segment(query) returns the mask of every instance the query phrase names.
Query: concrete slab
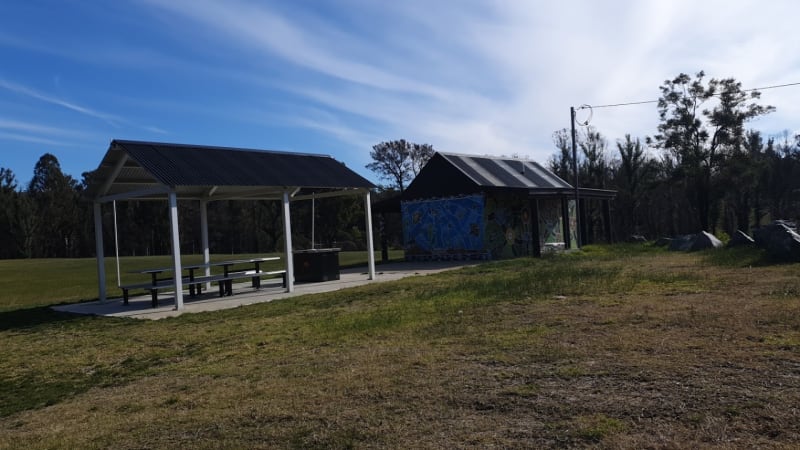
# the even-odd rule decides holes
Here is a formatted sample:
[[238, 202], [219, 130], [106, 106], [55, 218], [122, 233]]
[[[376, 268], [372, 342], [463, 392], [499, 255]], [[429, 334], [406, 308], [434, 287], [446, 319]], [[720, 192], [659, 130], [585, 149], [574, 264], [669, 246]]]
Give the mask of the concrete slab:
[[123, 305], [121, 297], [100, 301], [54, 306], [54, 310], [65, 312], [80, 314], [155, 320], [185, 314], [226, 309], [303, 295], [334, 291], [372, 283], [390, 281], [412, 276], [424, 275], [480, 263], [476, 261], [456, 261], [442, 262], [402, 262], [377, 265], [376, 270], [376, 279], [369, 281], [366, 266], [341, 270], [340, 280], [325, 282], [295, 284], [294, 293], [286, 293], [278, 279], [273, 282], [267, 279], [258, 290], [251, 288], [249, 282], [234, 284], [234, 296], [220, 297], [215, 289], [194, 298], [184, 295], [184, 308], [181, 312], [174, 309], [174, 293], [169, 292], [159, 293], [159, 307], [152, 309], [149, 295], [131, 296], [128, 305]]

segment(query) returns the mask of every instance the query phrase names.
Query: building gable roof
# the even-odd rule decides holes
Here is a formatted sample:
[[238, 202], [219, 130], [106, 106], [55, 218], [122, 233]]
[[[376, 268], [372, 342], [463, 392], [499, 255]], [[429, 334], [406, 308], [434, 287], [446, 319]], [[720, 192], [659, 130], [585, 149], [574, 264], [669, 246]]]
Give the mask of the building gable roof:
[[534, 194], [566, 193], [574, 189], [571, 185], [537, 163], [529, 160], [437, 152], [422, 169], [403, 194], [403, 199], [410, 199], [475, 193], [487, 189], [522, 189]]
[[467, 176], [477, 185], [483, 187], [538, 189], [572, 189], [571, 185], [534, 161], [514, 158], [503, 158], [484, 156], [463, 155], [451, 153], [442, 153], [443, 157]]
[[141, 193], [152, 189], [154, 198], [164, 198], [159, 192], [171, 188], [182, 198], [214, 199], [210, 197], [237, 199], [275, 198], [288, 187], [312, 190], [372, 189], [373, 184], [330, 156], [324, 155], [206, 146], [119, 140], [113, 140], [97, 170], [91, 175], [87, 195], [92, 198], [111, 196], [124, 197], [125, 193], [135, 193], [137, 198], [149, 198]]

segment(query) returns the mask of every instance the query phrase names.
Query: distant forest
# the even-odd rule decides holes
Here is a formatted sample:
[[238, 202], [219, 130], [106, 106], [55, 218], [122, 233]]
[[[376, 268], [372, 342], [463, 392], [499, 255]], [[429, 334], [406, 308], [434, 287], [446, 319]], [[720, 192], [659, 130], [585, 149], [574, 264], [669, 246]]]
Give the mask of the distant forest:
[[[717, 155], [709, 177], [703, 178], [703, 166], [682, 164], [671, 154], [648, 152], [643, 141], [628, 136], [611, 147], [600, 133], [590, 127], [577, 136], [579, 183], [581, 187], [617, 190], [617, 196], [611, 203], [612, 234], [615, 241], [626, 241], [637, 235], [650, 240], [705, 230], [724, 238], [740, 230], [750, 234], [752, 229], [776, 219], [798, 220], [800, 216], [800, 136], [763, 139], [758, 131], [747, 131], [740, 148]], [[569, 132], [563, 130], [556, 133], [555, 141], [565, 149], [548, 160], [549, 168], [572, 185], [574, 176]], [[588, 243], [604, 241], [601, 204], [588, 201], [584, 226], [589, 234]]]
[[[62, 172], [57, 157], [46, 153], [37, 162], [31, 182], [23, 189], [17, 184], [15, 175], [8, 169], [0, 168], [0, 259], [25, 258], [90, 257], [95, 255], [94, 221], [92, 203], [83, 197], [89, 173], [84, 173], [80, 183]], [[283, 229], [280, 203], [276, 201], [217, 201], [208, 203], [209, 245], [212, 253], [225, 254], [274, 252], [283, 248]], [[169, 219], [165, 202], [151, 201], [122, 201], [115, 203], [120, 256], [170, 254], [170, 242]], [[314, 203], [314, 243], [316, 247], [335, 246], [348, 250], [364, 249], [366, 245], [363, 196], [316, 199]], [[186, 254], [202, 253], [199, 202], [181, 201], [179, 205], [179, 221], [182, 252]], [[294, 202], [291, 209], [292, 215], [293, 243], [295, 248], [310, 248], [312, 236], [311, 200]], [[110, 202], [102, 206], [106, 255], [114, 255], [114, 207]]]
[[[636, 234], [647, 239], [706, 231], [725, 237], [739, 230], [749, 233], [751, 229], [777, 219], [797, 220], [800, 212], [800, 136], [792, 136], [788, 131], [777, 137], [764, 137], [759, 131], [746, 129], [747, 122], [774, 111], [775, 107], [759, 104], [760, 94], [757, 90], [746, 90], [733, 78], [707, 80], [702, 70], [693, 77], [683, 73], [661, 85], [657, 108], [660, 121], [655, 134], [643, 140], [626, 136], [610, 149], [607, 139], [591, 126], [581, 127], [576, 140], [579, 153], [577, 165], [573, 158], [571, 132], [565, 129], [554, 132], [554, 142], [558, 150], [549, 162], [550, 169], [570, 183], [574, 180], [576, 164], [581, 187], [618, 190], [612, 209], [612, 231], [616, 240], [625, 240]], [[596, 205], [587, 212], [588, 218], [583, 225], [590, 230], [588, 242], [598, 241], [602, 215]]]
[[[642, 138], [627, 136], [610, 145], [607, 138], [592, 126], [579, 127], [576, 136], [577, 162], [573, 158], [571, 130], [561, 129], [552, 135], [556, 150], [547, 163], [550, 169], [569, 183], [574, 183], [576, 165], [580, 187], [617, 190], [617, 197], [611, 204], [612, 237], [617, 242], [637, 235], [650, 239], [706, 230], [722, 237], [738, 230], [747, 231], [776, 219], [800, 219], [800, 135], [762, 136], [761, 132], [744, 127], [749, 120], [772, 112], [775, 108], [758, 104], [759, 92], [744, 90], [735, 79], [706, 79], [702, 71], [693, 77], [684, 74], [663, 83], [658, 104], [660, 123], [654, 136]], [[89, 173], [83, 173], [81, 182], [62, 172], [57, 157], [47, 153], [38, 160], [29, 185], [20, 187], [13, 171], [0, 167], [0, 259], [23, 258], [88, 257], [95, 255], [92, 204], [83, 198]], [[212, 253], [261, 253], [281, 250], [283, 242], [280, 205], [277, 201], [215, 201], [208, 204], [209, 238]], [[169, 219], [164, 202], [128, 201], [116, 203], [120, 255], [154, 255], [170, 253]], [[317, 199], [314, 206], [314, 243], [317, 247], [334, 246], [348, 250], [365, 249], [363, 199], [359, 197]], [[393, 161], [405, 168], [389, 185], [381, 187], [372, 198], [376, 201], [396, 194], [433, 151], [431, 146], [415, 146], [402, 140], [376, 145], [371, 153], [375, 167], [397, 155], [396, 144], [401, 144], [409, 159]], [[179, 202], [180, 245], [183, 253], [201, 253], [198, 203]], [[292, 203], [293, 244], [297, 248], [311, 248], [312, 231], [311, 200]], [[589, 201], [584, 222], [589, 242], [601, 242], [604, 237], [601, 207]], [[374, 222], [376, 246], [385, 234], [390, 245], [401, 246], [400, 221], [395, 217], [383, 221], [377, 216]], [[114, 254], [113, 207], [103, 205], [105, 254]]]

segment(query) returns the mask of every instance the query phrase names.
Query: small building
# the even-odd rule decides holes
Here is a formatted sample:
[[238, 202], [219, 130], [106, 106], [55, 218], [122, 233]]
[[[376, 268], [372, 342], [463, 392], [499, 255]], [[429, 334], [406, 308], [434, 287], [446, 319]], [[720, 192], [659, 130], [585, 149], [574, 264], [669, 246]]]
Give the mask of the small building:
[[616, 195], [614, 191], [591, 189], [577, 189], [536, 162], [524, 159], [466, 155], [436, 152], [400, 197], [405, 256], [411, 260], [448, 259], [499, 259], [526, 256], [540, 256], [543, 252], [579, 247], [579, 222], [576, 207], [576, 196], [582, 210], [587, 200], [601, 201], [603, 205], [604, 229], [607, 240], [611, 241], [609, 201]]

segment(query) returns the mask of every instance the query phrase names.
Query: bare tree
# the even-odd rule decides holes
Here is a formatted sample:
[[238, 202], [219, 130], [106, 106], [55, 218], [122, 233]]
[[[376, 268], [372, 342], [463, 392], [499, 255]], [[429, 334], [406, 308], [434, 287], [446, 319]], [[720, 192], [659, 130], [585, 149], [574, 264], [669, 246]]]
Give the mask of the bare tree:
[[376, 173], [382, 178], [388, 180], [392, 183], [391, 187], [398, 189], [402, 194], [407, 182], [417, 175], [433, 154], [434, 150], [430, 144], [415, 144], [402, 139], [388, 142], [382, 142], [374, 146], [370, 154], [373, 161], [365, 166]]

